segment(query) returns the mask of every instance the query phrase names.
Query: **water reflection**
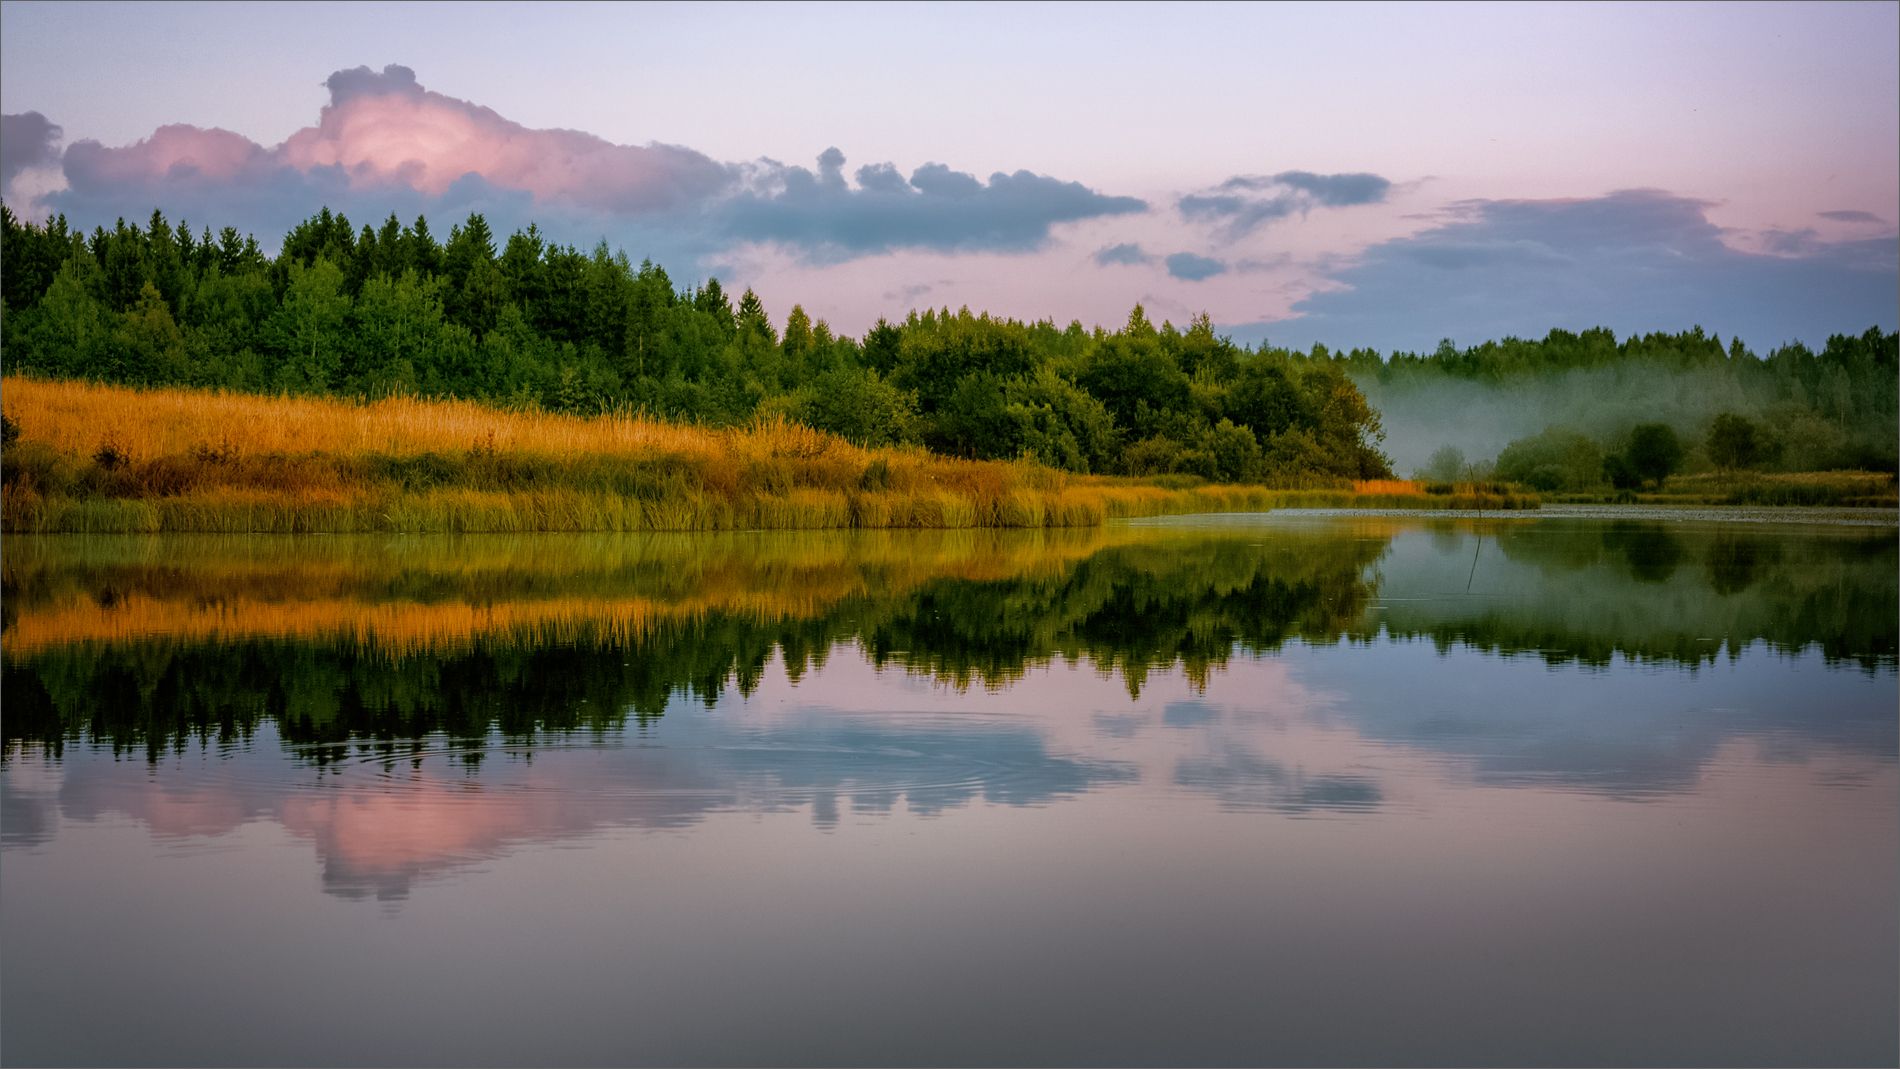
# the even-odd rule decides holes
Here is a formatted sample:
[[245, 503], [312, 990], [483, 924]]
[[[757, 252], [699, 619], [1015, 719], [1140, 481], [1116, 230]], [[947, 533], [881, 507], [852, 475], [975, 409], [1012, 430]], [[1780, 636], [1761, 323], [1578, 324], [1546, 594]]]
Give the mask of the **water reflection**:
[[[56, 793], [6, 782], [5, 843], [44, 843], [58, 820], [129, 814], [162, 836], [220, 835], [265, 818], [319, 844], [330, 891], [400, 898], [416, 880], [524, 842], [573, 837], [601, 827], [684, 828], [715, 812], [805, 810], [824, 828], [845, 812], [933, 814], [974, 802], [1029, 806], [1145, 779], [1214, 800], [1222, 809], [1308, 815], [1369, 813], [1387, 799], [1377, 776], [1360, 769], [1312, 770], [1307, 756], [1277, 749], [1287, 717], [1328, 719], [1364, 739], [1455, 757], [1474, 782], [1639, 798], [1691, 790], [1732, 739], [1753, 738], [1790, 761], [1824, 751], [1894, 757], [1895, 545], [1890, 533], [1555, 522], [1470, 524], [1364, 519], [1076, 532], [427, 540], [10, 539], [6, 550], [5, 752], [59, 754], [74, 741], [166, 768], [140, 780], [91, 762], [67, 768]], [[1204, 699], [1211, 677], [1300, 642], [1299, 678], [1232, 710]], [[774, 671], [795, 714], [765, 717], [747, 705]], [[1550, 678], [1564, 664], [1600, 675], [1588, 688]], [[880, 697], [869, 709], [837, 708], [851, 687]], [[1090, 730], [1060, 732], [1035, 712], [1080, 719]], [[1143, 703], [1155, 679], [1189, 696]], [[1144, 742], [1151, 724], [1188, 741]], [[1445, 663], [1460, 648], [1504, 656]], [[986, 694], [1000, 715], [970, 716]], [[832, 664], [863, 665], [852, 685]], [[274, 752], [302, 771], [274, 774]]]
[[1891, 532], [1667, 529], [1656, 523], [1501, 523], [1482, 530], [1396, 521], [1201, 530], [1127, 528], [1018, 536], [990, 533], [460, 540], [9, 540], [4, 564], [6, 746], [31, 739], [55, 750], [77, 736], [153, 757], [187, 739], [244, 740], [267, 718], [309, 761], [331, 760], [350, 739], [532, 737], [541, 733], [612, 732], [662, 715], [678, 697], [711, 705], [729, 688], [750, 695], [768, 659], [781, 656], [794, 683], [847, 643], [877, 665], [894, 665], [956, 687], [1005, 685], [1058, 656], [1116, 675], [1137, 698], [1151, 672], [1178, 667], [1198, 686], [1234, 655], [1277, 651], [1286, 643], [1414, 639], [1604, 667], [1617, 657], [1697, 667], [1759, 643], [1784, 654], [1818, 646], [1826, 662], [1892, 671], [1900, 611]]
[[[1891, 909], [1900, 844], [1894, 539], [1891, 532], [1586, 522], [1278, 518], [1260, 523], [1061, 532], [484, 539], [9, 539], [5, 545], [0, 794], [8, 1053], [23, 1062], [218, 1063], [299, 1061], [619, 1064], [773, 1062], [1526, 1063], [1891, 1061], [1900, 941]], [[205, 1030], [184, 1001], [208, 996], [257, 1029]], [[137, 1030], [85, 1028], [100, 1003], [147, 1012]]]

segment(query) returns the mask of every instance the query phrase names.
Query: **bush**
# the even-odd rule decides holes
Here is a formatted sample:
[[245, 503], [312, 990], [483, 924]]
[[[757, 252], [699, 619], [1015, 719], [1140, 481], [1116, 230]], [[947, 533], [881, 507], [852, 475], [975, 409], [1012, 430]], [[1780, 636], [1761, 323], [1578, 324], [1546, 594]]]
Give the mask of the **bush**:
[[1632, 432], [1629, 444], [1623, 453], [1628, 469], [1640, 479], [1659, 485], [1679, 468], [1683, 457], [1683, 449], [1675, 432], [1667, 424], [1651, 423], [1637, 426]]
[[1725, 412], [1715, 417], [1707, 436], [1706, 446], [1710, 461], [1719, 468], [1727, 470], [1753, 468], [1768, 458], [1768, 444], [1760, 430], [1751, 420], [1737, 414]]
[[1596, 486], [1604, 479], [1604, 459], [1602, 451], [1595, 441], [1579, 433], [1552, 427], [1537, 435], [1512, 442], [1497, 456], [1495, 476], [1506, 481], [1524, 484], [1545, 492], [1588, 490]]
[[835, 433], [859, 446], [874, 447], [915, 441], [917, 404], [916, 394], [899, 389], [882, 380], [874, 370], [844, 367], [823, 373], [788, 406], [791, 418], [817, 429]]
[[1460, 449], [1446, 444], [1435, 451], [1425, 465], [1414, 473], [1414, 477], [1422, 481], [1437, 483], [1455, 483], [1466, 476], [1466, 458]]

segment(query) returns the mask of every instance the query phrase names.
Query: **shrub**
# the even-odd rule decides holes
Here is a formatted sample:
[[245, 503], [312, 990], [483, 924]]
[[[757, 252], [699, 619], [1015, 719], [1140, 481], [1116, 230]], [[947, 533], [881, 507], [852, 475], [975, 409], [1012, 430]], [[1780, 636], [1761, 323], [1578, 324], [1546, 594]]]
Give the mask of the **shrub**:
[[1586, 490], [1599, 484], [1604, 479], [1604, 460], [1602, 450], [1593, 440], [1577, 432], [1551, 427], [1534, 436], [1516, 440], [1501, 450], [1495, 465], [1495, 477], [1510, 482], [1520, 483], [1545, 492]]
[[1667, 424], [1651, 423], [1637, 426], [1633, 429], [1628, 447], [1624, 451], [1625, 461], [1630, 469], [1639, 479], [1659, 485], [1680, 467], [1684, 451], [1675, 432]]

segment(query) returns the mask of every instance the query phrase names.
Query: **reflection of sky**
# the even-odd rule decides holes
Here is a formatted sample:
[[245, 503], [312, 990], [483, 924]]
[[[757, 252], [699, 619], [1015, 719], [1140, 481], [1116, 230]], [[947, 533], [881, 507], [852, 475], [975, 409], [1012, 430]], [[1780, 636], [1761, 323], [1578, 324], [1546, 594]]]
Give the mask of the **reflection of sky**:
[[[28, 1060], [270, 1061], [295, 1048], [301, 1061], [510, 1063], [891, 1062], [931, 1054], [955, 1062], [1527, 1062], [1558, 1048], [1589, 1062], [1879, 1061], [1893, 1050], [1896, 799], [1892, 679], [1753, 650], [1717, 669], [1581, 668], [1382, 640], [1236, 660], [1197, 693], [1179, 670], [1154, 674], [1139, 700], [1117, 679], [1059, 662], [1005, 688], [959, 691], [865, 662], [844, 646], [794, 684], [775, 660], [751, 698], [679, 703], [645, 727], [511, 751], [497, 744], [473, 767], [447, 745], [321, 767], [295, 763], [269, 734], [231, 754], [190, 749], [152, 766], [72, 746], [58, 765], [16, 756], [0, 769], [7, 817], [5, 993], [10, 1054]], [[122, 1028], [72, 1029], [78, 1006], [124, 1005]], [[220, 1005], [233, 1023], [210, 1030], [178, 1000]], [[390, 899], [381, 914], [336, 898]]]
[[1226, 811], [1372, 817], [1393, 798], [1376, 769], [1397, 751], [1451, 758], [1435, 772], [1454, 791], [1461, 784], [1583, 792], [1621, 799], [1695, 794], [1713, 762], [1740, 740], [1783, 764], [1838, 756], [1889, 770], [1896, 756], [1895, 678], [1828, 668], [1815, 656], [1769, 656], [1764, 650], [1696, 669], [1551, 667], [1537, 661], [1382, 639], [1370, 646], [1294, 647], [1275, 657], [1236, 661], [1198, 695], [1175, 670], [1132, 701], [1119, 680], [1060, 662], [1005, 688], [960, 691], [893, 669], [876, 670], [842, 647], [794, 684], [777, 660], [750, 700], [729, 692], [710, 708], [684, 700], [635, 733], [543, 740], [527, 751], [494, 744], [479, 766], [465, 763], [466, 749], [428, 740], [382, 752], [368, 745], [331, 767], [292, 766], [268, 724], [252, 748], [175, 755], [148, 776], [143, 766], [70, 747], [63, 768], [15, 758], [1, 777], [8, 848], [56, 842], [62, 823], [129, 814], [166, 842], [222, 836], [254, 821], [274, 822], [317, 847], [327, 890], [346, 896], [405, 897], [418, 879], [452, 872], [526, 844], [585, 836], [605, 828], [692, 829], [717, 812], [806, 813], [818, 829], [902, 812], [923, 818], [974, 805], [1020, 807], [1072, 802], [1096, 791], [1123, 790], [1177, 805], [1201, 798]]
[[686, 828], [719, 811], [776, 812], [807, 808], [818, 826], [836, 826], [841, 804], [855, 813], [889, 813], [901, 802], [909, 813], [927, 816], [976, 802], [1017, 806], [1041, 805], [1132, 777], [1118, 763], [1052, 754], [1032, 724], [967, 719], [954, 723], [929, 714], [876, 718], [806, 708], [780, 722], [750, 723], [742, 701], [731, 697], [709, 711], [684, 702], [640, 739], [621, 737], [533, 751], [532, 761], [497, 748], [478, 769], [461, 764], [462, 748], [425, 747], [388, 757], [367, 753], [329, 770], [285, 769], [285, 756], [268, 726], [256, 747], [208, 759], [186, 754], [154, 776], [127, 775], [132, 765], [70, 751], [63, 774], [19, 790], [12, 773], [37, 767], [30, 759], [7, 766], [7, 845], [43, 844], [56, 834], [53, 806], [69, 820], [93, 821], [117, 812], [134, 816], [165, 840], [220, 836], [254, 820], [273, 821], [315, 844], [323, 860], [325, 888], [346, 896], [404, 897], [416, 878], [462, 866], [522, 843], [575, 836], [601, 827]]

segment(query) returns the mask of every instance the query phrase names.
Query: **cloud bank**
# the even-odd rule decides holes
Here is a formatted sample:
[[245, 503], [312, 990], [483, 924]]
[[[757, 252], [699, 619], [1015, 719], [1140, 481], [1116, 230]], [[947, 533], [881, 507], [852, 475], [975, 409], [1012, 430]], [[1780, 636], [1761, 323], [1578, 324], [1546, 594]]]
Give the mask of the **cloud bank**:
[[23, 170], [52, 164], [58, 161], [57, 146], [62, 130], [39, 113], [30, 111], [22, 114], [0, 116], [0, 187], [10, 182]]
[[1829, 243], [1807, 232], [1765, 235], [1770, 254], [1741, 251], [1723, 242], [1723, 230], [1707, 218], [1709, 203], [1656, 190], [1627, 190], [1596, 198], [1569, 200], [1480, 200], [1454, 205], [1452, 220], [1416, 235], [1375, 245], [1330, 279], [1337, 286], [1296, 303], [1297, 319], [1233, 327], [1236, 337], [1249, 338], [1270, 331], [1277, 341], [1427, 352], [1443, 337], [1464, 345], [1506, 336], [1541, 337], [1554, 327], [1577, 330], [1603, 325], [1619, 332], [1676, 331], [1698, 325], [1743, 339], [1760, 352], [1791, 339], [1819, 345], [1829, 334], [1897, 326], [1894, 294], [1900, 282], [1900, 243], [1894, 235]]
[[1081, 185], [1023, 171], [992, 174], [986, 183], [940, 164], [924, 164], [905, 179], [890, 163], [858, 168], [855, 189], [843, 176], [844, 154], [833, 146], [819, 157], [817, 172], [767, 161], [745, 169], [745, 189], [718, 207], [721, 230], [736, 240], [774, 242], [799, 250], [811, 259], [834, 260], [906, 249], [925, 249], [942, 252], [1030, 252], [1045, 245], [1054, 224], [1145, 211], [1148, 205], [1136, 198], [1106, 196]]
[[62, 129], [38, 112], [29, 111], [21, 114], [0, 115], [0, 195], [13, 211], [36, 218], [42, 214], [42, 198], [61, 184], [58, 172], [60, 160], [59, 143], [63, 135]]
[[84, 139], [57, 153], [58, 128], [36, 113], [5, 117], [5, 178], [11, 204], [14, 176], [35, 165], [58, 164], [65, 186], [41, 197], [37, 207], [64, 212], [81, 224], [142, 217], [158, 205], [171, 216], [238, 226], [272, 239], [324, 204], [368, 223], [386, 216], [484, 211], [505, 228], [537, 219], [552, 233], [606, 235], [698, 259], [745, 242], [777, 244], [810, 261], [831, 262], [896, 251], [1021, 253], [1041, 248], [1057, 224], [1148, 210], [1145, 202], [1027, 171], [997, 172], [986, 180], [933, 163], [905, 175], [888, 162], [858, 168], [853, 185], [843, 176], [844, 155], [834, 147], [818, 158], [816, 171], [769, 160], [727, 164], [677, 144], [620, 145], [580, 131], [528, 128], [477, 104], [425, 89], [410, 68], [392, 64], [379, 72], [363, 67], [334, 72], [325, 83], [331, 97], [314, 123], [269, 148], [230, 131], [182, 124], [164, 126], [137, 144], [115, 148]]

